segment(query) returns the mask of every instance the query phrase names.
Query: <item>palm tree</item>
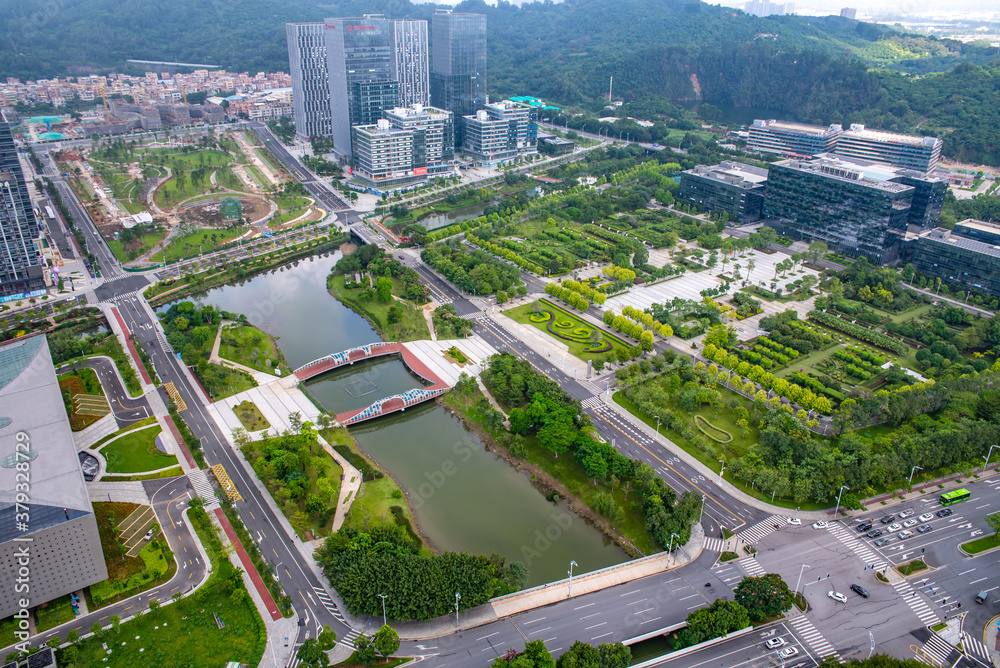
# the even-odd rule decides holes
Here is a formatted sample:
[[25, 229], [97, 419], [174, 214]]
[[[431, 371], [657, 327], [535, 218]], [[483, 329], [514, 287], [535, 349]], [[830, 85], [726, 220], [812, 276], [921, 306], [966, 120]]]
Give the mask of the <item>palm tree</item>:
[[747, 266], [748, 270], [747, 279], [745, 280], [749, 280], [750, 276], [751, 273], [756, 266], [755, 260], [752, 258], [748, 261]]

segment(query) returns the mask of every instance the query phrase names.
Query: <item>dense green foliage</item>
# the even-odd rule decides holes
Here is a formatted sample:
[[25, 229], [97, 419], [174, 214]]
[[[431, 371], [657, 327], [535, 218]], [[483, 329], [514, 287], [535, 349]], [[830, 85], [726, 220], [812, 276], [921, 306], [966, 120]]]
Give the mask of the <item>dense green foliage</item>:
[[734, 590], [734, 599], [746, 609], [752, 621], [758, 623], [780, 614], [791, 607], [793, 602], [793, 594], [781, 577], [775, 573], [770, 573], [759, 577], [744, 577]]
[[687, 647], [716, 638], [724, 636], [729, 633], [746, 628], [750, 626], [750, 619], [747, 609], [737, 602], [724, 599], [717, 599], [710, 605], [690, 613], [687, 618], [687, 627], [677, 633], [678, 648]]
[[388, 591], [394, 593], [385, 600], [386, 616], [394, 620], [426, 620], [453, 612], [456, 592], [461, 593], [460, 611], [484, 604], [493, 596], [520, 589], [527, 580], [527, 569], [519, 562], [505, 563], [505, 558], [495, 554], [490, 557], [448, 552], [427, 558], [418, 554], [419, 546], [399, 526], [383, 524], [374, 526], [367, 532], [358, 532], [347, 526], [328, 538], [315, 554], [317, 562], [352, 614], [377, 616], [382, 614], [382, 600], [377, 595]]
[[646, 530], [664, 548], [670, 546], [672, 533], [680, 537], [673, 543], [679, 546], [688, 542], [693, 523], [700, 518], [701, 496], [688, 491], [679, 497], [647, 464], [625, 457], [607, 443], [595, 440], [589, 434], [590, 422], [579, 401], [572, 398], [554, 382], [536, 371], [528, 362], [505, 353], [491, 357], [481, 379], [498, 401], [511, 407], [510, 418], [511, 432], [524, 436], [533, 436], [556, 457], [568, 451], [573, 453], [590, 478], [602, 481], [612, 476], [633, 486], [640, 500], [646, 523]]

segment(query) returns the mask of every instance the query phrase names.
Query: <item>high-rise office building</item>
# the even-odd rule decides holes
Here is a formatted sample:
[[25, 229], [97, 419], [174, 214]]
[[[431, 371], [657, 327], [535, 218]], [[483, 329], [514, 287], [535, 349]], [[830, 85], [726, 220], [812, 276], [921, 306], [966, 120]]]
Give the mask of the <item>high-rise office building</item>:
[[12, 124], [0, 111], [0, 242], [0, 288], [0, 297], [11, 297], [23, 295], [45, 289], [43, 263], [37, 244], [40, 234], [39, 224], [35, 216], [11, 130]]
[[1000, 226], [976, 220], [969, 219], [956, 224], [953, 230], [942, 228], [926, 230], [911, 240], [912, 256], [908, 259], [920, 272], [945, 279], [967, 287], [1000, 296]]
[[[378, 15], [356, 18], [330, 18], [325, 20], [324, 31], [328, 66], [332, 132], [335, 153], [341, 157], [348, 158], [352, 156], [351, 140], [351, 127], [360, 124], [362, 116], [361, 101], [357, 97], [362, 89], [355, 84], [393, 81], [392, 74], [392, 22]], [[384, 95], [385, 88], [365, 88], [374, 95]], [[370, 107], [364, 114], [371, 114]], [[399, 102], [394, 100], [392, 107]]]
[[430, 105], [429, 51], [428, 40], [428, 25], [426, 20], [394, 20], [392, 28], [393, 42], [392, 46], [393, 56], [391, 72], [392, 78], [399, 82], [399, 105], [405, 107], [416, 105]]
[[829, 152], [835, 149], [838, 136], [842, 133], [842, 125], [821, 126], [775, 120], [763, 120], [757, 119], [749, 128], [748, 150], [797, 157], [804, 157]]
[[391, 188], [419, 183], [432, 176], [451, 173], [451, 162], [454, 156], [453, 115], [447, 110], [418, 106], [392, 109], [385, 112], [385, 117], [373, 124], [352, 127], [355, 167], [354, 176], [368, 185], [378, 188]]
[[813, 160], [790, 159], [770, 164], [764, 198], [763, 213], [768, 225], [795, 238], [827, 243], [832, 250], [866, 258], [876, 264], [888, 264], [898, 259], [902, 237], [907, 233], [915, 187], [890, 180], [899, 176], [899, 171], [885, 165], [859, 164], [838, 159], [834, 156], [822, 156]]
[[769, 0], [748, 0], [744, 6], [744, 11], [748, 14], [763, 17], [773, 15], [779, 15], [794, 14], [795, 7], [794, 3], [776, 3]]
[[328, 137], [332, 135], [330, 92], [330, 85], [327, 67], [327, 55], [323, 23], [286, 23], [286, 31], [290, 73], [292, 81], [294, 122], [297, 134], [304, 137]]
[[[451, 111], [457, 119], [474, 114], [486, 105], [486, 15], [443, 11], [433, 15], [431, 23], [432, 34], [431, 99], [434, 106]], [[462, 121], [458, 121], [456, 143], [461, 144]]]
[[537, 133], [538, 109], [529, 105], [509, 100], [503, 100], [496, 103], [486, 104], [484, 108], [462, 119], [465, 132], [461, 150], [467, 155], [480, 163], [495, 164], [524, 155], [537, 152]]
[[842, 8], [840, 11], [840, 16], [846, 18], [852, 19], [856, 19], [857, 12], [857, 8]]
[[933, 137], [921, 137], [866, 129], [863, 124], [851, 124], [850, 128], [842, 132], [837, 139], [835, 152], [840, 155], [883, 163], [927, 173], [935, 168], [939, 160], [943, 143], [941, 139]]
[[375, 123], [382, 118], [385, 110], [399, 106], [400, 87], [398, 81], [357, 81], [352, 86], [355, 112], [351, 117], [351, 125], [365, 125]]

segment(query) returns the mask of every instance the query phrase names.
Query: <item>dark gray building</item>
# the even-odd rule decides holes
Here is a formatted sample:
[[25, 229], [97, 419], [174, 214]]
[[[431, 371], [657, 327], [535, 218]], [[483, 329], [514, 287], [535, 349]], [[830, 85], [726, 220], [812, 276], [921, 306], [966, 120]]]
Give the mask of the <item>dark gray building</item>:
[[328, 137], [332, 135], [330, 94], [326, 46], [323, 23], [286, 23], [286, 33], [293, 92], [293, 109], [296, 132], [303, 137]]
[[361, 124], [361, 102], [358, 98], [360, 89], [356, 84], [394, 81], [392, 77], [392, 65], [393, 23], [381, 16], [374, 15], [357, 18], [330, 18], [325, 20], [324, 27], [331, 106], [331, 122], [335, 153], [342, 158], [352, 157], [351, 138], [351, 126]]
[[37, 244], [40, 236], [40, 227], [33, 209], [11, 130], [12, 124], [5, 115], [0, 115], [0, 242], [0, 298], [15, 299], [45, 289], [43, 261], [38, 250]]
[[797, 239], [825, 242], [831, 249], [852, 255], [865, 257], [875, 264], [889, 264], [899, 259], [901, 238], [906, 234], [915, 187], [891, 181], [899, 171], [884, 165], [861, 165], [829, 156], [812, 160], [789, 159], [771, 164], [764, 198], [763, 215], [768, 225]]
[[956, 224], [954, 230], [939, 228], [923, 231], [907, 244], [912, 250], [910, 261], [920, 272], [978, 290], [1000, 296], [1000, 226], [975, 220], [967, 220]]
[[431, 100], [435, 107], [452, 111], [456, 120], [456, 145], [462, 144], [461, 128], [463, 116], [473, 115], [486, 106], [486, 15], [443, 11], [433, 15], [431, 23]]
[[677, 199], [685, 202], [694, 204], [705, 211], [726, 211], [733, 221], [745, 221], [756, 220], [760, 216], [763, 203], [763, 196], [768, 174], [768, 170], [741, 163], [727, 161], [713, 166], [697, 166], [693, 169], [682, 172]]
[[[0, 498], [0, 618], [7, 618], [25, 607], [32, 608], [108, 578], [98, 528], [85, 484], [67, 415], [45, 337], [36, 336], [0, 345], [0, 489], [4, 490]], [[28, 517], [19, 516], [25, 509], [17, 505], [18, 474], [27, 473], [30, 484]], [[22, 559], [27, 549], [27, 563]]]
[[382, 118], [385, 111], [399, 106], [400, 88], [398, 81], [358, 81], [352, 85], [356, 113], [351, 116], [351, 125], [365, 125], [375, 123]]

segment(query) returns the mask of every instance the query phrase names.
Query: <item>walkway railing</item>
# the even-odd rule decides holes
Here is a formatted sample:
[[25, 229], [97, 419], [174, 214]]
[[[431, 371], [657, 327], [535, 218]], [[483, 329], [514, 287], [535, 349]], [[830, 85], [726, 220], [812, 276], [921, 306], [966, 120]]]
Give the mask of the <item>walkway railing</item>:
[[384, 415], [392, 412], [405, 410], [405, 408], [433, 399], [447, 391], [448, 387], [439, 387], [435, 388], [426, 388], [412, 389], [405, 392], [378, 400], [366, 408], [354, 413], [347, 413], [337, 416], [337, 421], [346, 426]]
[[[302, 380], [311, 377], [312, 373], [304, 374], [310, 370], [315, 370], [316, 373], [321, 372], [316, 368], [322, 366], [324, 371], [357, 361], [372, 357], [400, 352], [402, 348], [400, 344], [389, 342], [375, 342], [336, 353], [312, 361], [295, 370], [294, 374]], [[362, 352], [360, 356], [355, 353]]]

